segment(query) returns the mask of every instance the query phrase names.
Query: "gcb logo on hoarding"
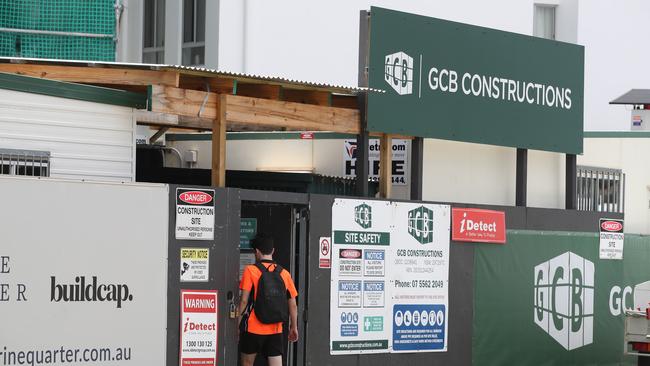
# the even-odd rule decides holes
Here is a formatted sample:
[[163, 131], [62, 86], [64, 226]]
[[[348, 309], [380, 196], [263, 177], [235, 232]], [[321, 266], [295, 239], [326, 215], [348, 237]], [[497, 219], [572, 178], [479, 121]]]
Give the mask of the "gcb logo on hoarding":
[[384, 79], [398, 94], [403, 95], [412, 94], [413, 78], [413, 58], [403, 52], [398, 52], [385, 56], [385, 72]]
[[355, 207], [354, 211], [355, 217], [355, 222], [361, 226], [362, 228], [367, 229], [371, 227], [372, 223], [372, 207], [364, 203]]
[[534, 273], [534, 322], [567, 350], [573, 350], [591, 344], [593, 340], [594, 314], [594, 263], [571, 252], [567, 252], [535, 266]]
[[408, 212], [408, 233], [422, 244], [432, 243], [433, 239], [433, 211], [423, 206], [421, 206]]

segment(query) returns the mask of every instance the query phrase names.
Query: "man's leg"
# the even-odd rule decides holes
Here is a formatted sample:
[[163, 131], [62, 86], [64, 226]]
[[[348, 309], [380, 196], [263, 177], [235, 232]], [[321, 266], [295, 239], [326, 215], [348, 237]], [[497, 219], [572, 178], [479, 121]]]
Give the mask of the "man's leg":
[[268, 357], [268, 366], [282, 366], [282, 357], [281, 355], [279, 356], [274, 356]]
[[[241, 366], [253, 366], [256, 356], [256, 354], [249, 354], [241, 353]], [[278, 366], [281, 366], [281, 361], [280, 359], [280, 365]], [[273, 365], [269, 365], [272, 366], [274, 366]], [[270, 360], [269, 363], [270, 364]]]

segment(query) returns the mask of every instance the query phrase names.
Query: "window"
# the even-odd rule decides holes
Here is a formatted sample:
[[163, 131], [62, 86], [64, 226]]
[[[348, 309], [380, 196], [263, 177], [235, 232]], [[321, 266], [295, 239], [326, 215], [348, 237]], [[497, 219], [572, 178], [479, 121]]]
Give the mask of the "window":
[[164, 63], [165, 19], [165, 0], [145, 0], [144, 5], [144, 13], [143, 50], [143, 63], [161, 64]]
[[205, 0], [183, 0], [183, 31], [182, 62], [183, 65], [205, 65], [204, 57], [205, 53], [205, 30], [206, 8], [206, 4]]
[[539, 37], [555, 40], [555, 6], [543, 5], [536, 4], [534, 8], [534, 28], [533, 35]]
[[50, 152], [26, 150], [4, 149], [0, 149], [0, 175], [14, 175], [27, 176], [48, 177], [50, 174]]
[[621, 170], [596, 167], [577, 166], [577, 210], [603, 212], [615, 212], [624, 213], [625, 185], [625, 175]]

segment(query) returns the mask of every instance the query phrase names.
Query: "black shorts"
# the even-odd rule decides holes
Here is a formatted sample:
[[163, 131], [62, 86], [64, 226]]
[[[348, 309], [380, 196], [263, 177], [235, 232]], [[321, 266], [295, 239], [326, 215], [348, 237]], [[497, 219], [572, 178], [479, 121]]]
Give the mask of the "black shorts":
[[240, 346], [240, 352], [246, 354], [261, 354], [266, 357], [282, 356], [283, 352], [282, 341], [282, 335], [281, 333], [269, 335], [260, 335], [247, 332], [241, 332], [239, 344]]

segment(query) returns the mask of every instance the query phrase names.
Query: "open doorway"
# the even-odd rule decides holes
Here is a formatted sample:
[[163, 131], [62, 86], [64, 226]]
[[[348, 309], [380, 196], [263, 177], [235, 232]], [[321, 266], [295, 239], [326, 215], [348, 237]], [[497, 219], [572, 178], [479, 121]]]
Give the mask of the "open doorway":
[[[295, 343], [288, 342], [288, 323], [283, 325], [283, 365], [288, 366], [297, 366], [297, 355], [299, 347], [304, 347], [304, 331], [302, 315], [304, 311], [305, 287], [303, 282], [305, 278], [304, 269], [306, 258], [306, 253], [300, 253], [305, 251], [307, 247], [306, 242], [306, 216], [307, 208], [303, 205], [271, 202], [241, 201], [240, 242], [240, 280], [245, 266], [255, 262], [255, 255], [250, 242], [259, 232], [273, 237], [275, 244], [274, 260], [285, 269], [289, 271], [299, 292], [297, 299], [298, 309], [298, 315], [299, 341]], [[267, 366], [267, 360], [259, 354], [255, 362], [255, 366]]]

